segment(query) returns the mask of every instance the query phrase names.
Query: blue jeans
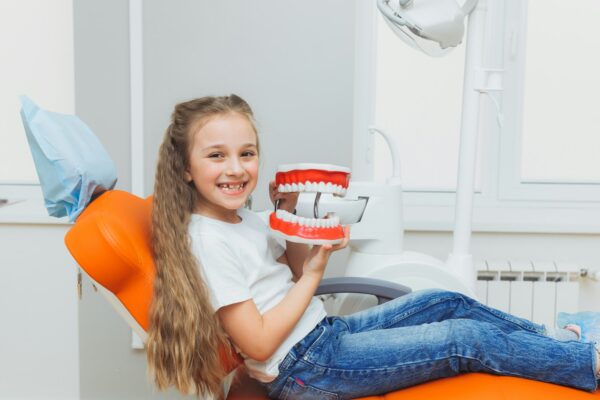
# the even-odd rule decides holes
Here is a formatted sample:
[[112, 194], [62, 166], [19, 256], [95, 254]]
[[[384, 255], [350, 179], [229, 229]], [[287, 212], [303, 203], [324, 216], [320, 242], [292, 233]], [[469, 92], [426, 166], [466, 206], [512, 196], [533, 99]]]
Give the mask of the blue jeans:
[[463, 372], [485, 372], [493, 374], [521, 377], [568, 386], [589, 391], [596, 391], [597, 383], [595, 375], [596, 352], [593, 344], [576, 341], [559, 341], [545, 335], [545, 327], [486, 306], [462, 294], [434, 289], [418, 291], [353, 315], [325, 318], [302, 340], [295, 345], [280, 364], [280, 374], [274, 381], [264, 385], [272, 399], [345, 399], [380, 394], [440, 378], [453, 376]]

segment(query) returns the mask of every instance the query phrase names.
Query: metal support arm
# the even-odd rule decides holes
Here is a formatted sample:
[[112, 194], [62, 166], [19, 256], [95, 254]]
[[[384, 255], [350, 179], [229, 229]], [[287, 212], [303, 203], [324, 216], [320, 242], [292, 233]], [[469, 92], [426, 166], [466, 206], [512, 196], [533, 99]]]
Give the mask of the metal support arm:
[[338, 278], [331, 278], [323, 279], [316, 292], [315, 295], [331, 294], [336, 293], [353, 293], [368, 294], [376, 296], [378, 300], [378, 305], [407, 294], [411, 292], [410, 288], [406, 286], [392, 282], [378, 279], [359, 277], [340, 277]]

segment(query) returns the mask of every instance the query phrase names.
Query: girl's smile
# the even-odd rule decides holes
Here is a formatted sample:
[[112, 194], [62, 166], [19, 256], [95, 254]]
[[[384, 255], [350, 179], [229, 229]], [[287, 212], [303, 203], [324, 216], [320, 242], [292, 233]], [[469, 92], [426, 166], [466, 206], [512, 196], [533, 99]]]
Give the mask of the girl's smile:
[[230, 195], [238, 195], [242, 193], [243, 193], [247, 183], [245, 182], [241, 182], [243, 183], [221, 183], [216, 185], [227, 194]]
[[195, 213], [232, 223], [239, 222], [236, 210], [242, 207], [256, 186], [258, 175], [258, 157], [257, 138], [252, 124], [245, 115], [235, 113], [229, 113], [212, 117], [202, 125], [193, 135], [192, 145], [190, 151], [189, 166], [185, 173], [185, 179], [189, 182], [193, 182], [199, 195]]

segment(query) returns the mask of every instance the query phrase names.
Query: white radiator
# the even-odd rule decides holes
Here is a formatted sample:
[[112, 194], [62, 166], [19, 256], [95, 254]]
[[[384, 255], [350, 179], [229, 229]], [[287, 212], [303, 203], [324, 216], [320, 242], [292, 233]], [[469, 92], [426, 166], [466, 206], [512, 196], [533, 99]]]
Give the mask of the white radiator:
[[476, 294], [479, 301], [490, 306], [549, 327], [554, 327], [557, 312], [578, 312], [580, 267], [574, 264], [550, 262], [522, 261], [484, 261], [478, 265], [476, 288]]

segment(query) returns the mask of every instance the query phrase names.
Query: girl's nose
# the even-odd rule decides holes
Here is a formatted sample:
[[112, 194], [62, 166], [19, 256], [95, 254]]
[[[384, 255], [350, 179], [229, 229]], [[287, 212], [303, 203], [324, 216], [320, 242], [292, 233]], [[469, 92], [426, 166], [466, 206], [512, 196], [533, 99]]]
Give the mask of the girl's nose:
[[229, 175], [237, 175], [243, 173], [244, 170], [242, 164], [238, 158], [231, 158], [229, 163], [228, 164], [226, 172]]

